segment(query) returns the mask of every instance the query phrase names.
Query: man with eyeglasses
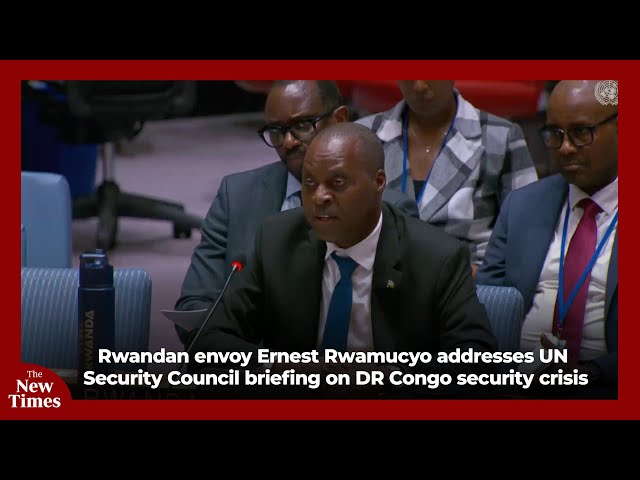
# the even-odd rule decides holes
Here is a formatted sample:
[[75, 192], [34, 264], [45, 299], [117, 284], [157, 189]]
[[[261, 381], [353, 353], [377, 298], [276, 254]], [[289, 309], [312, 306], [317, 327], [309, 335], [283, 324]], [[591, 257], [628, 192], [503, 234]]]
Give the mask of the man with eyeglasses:
[[[265, 143], [276, 151], [281, 160], [252, 170], [226, 176], [222, 181], [215, 199], [204, 222], [201, 233], [201, 241], [194, 252], [182, 286], [181, 296], [174, 307], [178, 310], [191, 310], [204, 309], [217, 299], [231, 270], [232, 263], [242, 256], [249, 257], [253, 249], [255, 234], [259, 226], [266, 218], [279, 212], [301, 206], [300, 183], [303, 160], [309, 144], [318, 132], [332, 124], [348, 121], [349, 112], [334, 81], [317, 80], [288, 80], [273, 82], [265, 104], [265, 124], [257, 133]], [[406, 196], [393, 191], [385, 191], [383, 199], [410, 216], [418, 217], [417, 206]], [[189, 332], [178, 329], [179, 338], [186, 346]]]
[[[521, 335], [521, 351], [532, 351], [538, 348], [565, 348], [569, 360], [562, 366], [564, 373], [586, 374], [590, 386], [615, 386], [617, 382], [617, 309], [618, 124], [617, 102], [606, 101], [597, 95], [600, 81], [561, 81], [554, 89], [549, 100], [546, 124], [540, 130], [541, 137], [558, 163], [560, 174], [545, 178], [511, 193], [507, 198], [496, 223], [483, 264], [478, 274], [477, 283], [484, 284], [514, 286], [523, 294], [526, 312]], [[554, 365], [546, 371], [557, 371]]]

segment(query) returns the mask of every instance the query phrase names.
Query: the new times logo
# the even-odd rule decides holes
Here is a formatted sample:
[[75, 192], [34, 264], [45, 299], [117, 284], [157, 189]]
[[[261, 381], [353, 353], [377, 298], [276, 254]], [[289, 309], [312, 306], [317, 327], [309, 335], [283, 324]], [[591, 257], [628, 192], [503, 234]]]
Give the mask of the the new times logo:
[[53, 386], [53, 382], [43, 382], [38, 380], [42, 378], [42, 373], [34, 370], [28, 370], [26, 379], [22, 380], [16, 379], [16, 393], [8, 395], [11, 408], [59, 408], [61, 404], [60, 397], [54, 397], [50, 396]]

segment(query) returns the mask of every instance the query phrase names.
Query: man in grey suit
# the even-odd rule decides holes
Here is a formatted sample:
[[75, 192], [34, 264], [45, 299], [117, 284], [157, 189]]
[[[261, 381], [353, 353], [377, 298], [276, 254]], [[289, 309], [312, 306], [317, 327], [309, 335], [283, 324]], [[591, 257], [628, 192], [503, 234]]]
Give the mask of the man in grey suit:
[[[258, 131], [260, 136], [269, 147], [274, 148], [282, 160], [256, 169], [227, 176], [222, 181], [216, 197], [203, 224], [200, 244], [196, 247], [182, 286], [182, 291], [175, 308], [179, 310], [191, 310], [207, 308], [217, 299], [231, 270], [231, 264], [242, 255], [249, 256], [253, 250], [255, 234], [259, 226], [266, 218], [279, 212], [302, 206], [300, 196], [302, 163], [309, 144], [317, 132], [332, 124], [348, 121], [348, 108], [344, 106], [337, 84], [331, 81], [295, 80], [274, 82], [266, 101], [265, 110], [266, 125]], [[393, 191], [385, 191], [384, 200], [411, 216], [418, 217], [417, 206], [406, 195]], [[186, 345], [188, 332], [178, 330], [181, 339]]]
[[[577, 371], [588, 376], [588, 386], [613, 387], [617, 384], [618, 314], [617, 222], [618, 202], [618, 160], [617, 89], [615, 101], [603, 97], [599, 90], [606, 82], [584, 81], [562, 81], [555, 88], [549, 100], [547, 123], [541, 130], [542, 138], [557, 160], [561, 173], [533, 183], [511, 193], [505, 201], [492, 234], [483, 264], [477, 275], [477, 283], [484, 284], [514, 286], [522, 293], [525, 303], [525, 319], [522, 327], [521, 350], [526, 351], [539, 347], [552, 348], [556, 342], [566, 343], [569, 361], [563, 368], [565, 372]], [[574, 270], [571, 253], [577, 236], [581, 238], [581, 264]], [[584, 232], [583, 224], [591, 230], [591, 244], [577, 231]]]

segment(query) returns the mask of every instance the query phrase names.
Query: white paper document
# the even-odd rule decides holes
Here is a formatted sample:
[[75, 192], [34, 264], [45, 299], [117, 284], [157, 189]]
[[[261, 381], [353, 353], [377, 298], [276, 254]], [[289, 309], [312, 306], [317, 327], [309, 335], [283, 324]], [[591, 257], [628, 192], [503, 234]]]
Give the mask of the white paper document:
[[202, 309], [200, 310], [185, 311], [167, 310], [161, 310], [164, 316], [180, 327], [188, 331], [198, 330], [206, 318], [207, 309]]

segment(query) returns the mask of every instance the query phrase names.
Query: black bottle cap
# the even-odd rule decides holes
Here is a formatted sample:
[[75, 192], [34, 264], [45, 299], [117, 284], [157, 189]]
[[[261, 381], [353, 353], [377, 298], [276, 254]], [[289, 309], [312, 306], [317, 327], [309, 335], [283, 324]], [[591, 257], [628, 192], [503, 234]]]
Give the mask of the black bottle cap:
[[93, 252], [87, 252], [80, 255], [79, 278], [79, 287], [113, 287], [113, 266], [108, 263], [108, 257], [102, 249], [98, 249]]

